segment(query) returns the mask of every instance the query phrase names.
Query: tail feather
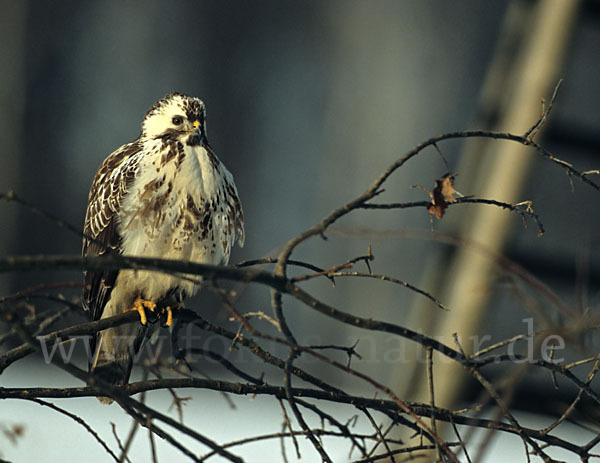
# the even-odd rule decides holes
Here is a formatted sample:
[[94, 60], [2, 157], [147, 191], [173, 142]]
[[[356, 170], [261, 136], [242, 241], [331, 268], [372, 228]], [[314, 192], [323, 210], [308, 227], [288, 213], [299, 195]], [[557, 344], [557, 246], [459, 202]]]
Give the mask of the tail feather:
[[[132, 333], [131, 328], [125, 332], [124, 328], [128, 326], [120, 327], [111, 328], [103, 332], [98, 335], [95, 343], [96, 347], [94, 357], [89, 366], [89, 372], [104, 382], [116, 386], [122, 386], [128, 384], [133, 365], [133, 357], [139, 350], [146, 336], [147, 330], [143, 326], [137, 327]], [[108, 397], [100, 396], [97, 398], [103, 403], [109, 404], [114, 401]]]
[[131, 362], [124, 364], [121, 362], [113, 361], [109, 362], [99, 363], [93, 366], [90, 371], [92, 373], [102, 381], [115, 386], [121, 386], [128, 383], [132, 367]]
[[[121, 386], [128, 383], [131, 371], [131, 365], [123, 366], [123, 364], [116, 362], [106, 363], [95, 366], [91, 368], [90, 372], [105, 382], [117, 386]], [[97, 399], [102, 403], [107, 404], [111, 404], [114, 400], [105, 396], [98, 396]]]

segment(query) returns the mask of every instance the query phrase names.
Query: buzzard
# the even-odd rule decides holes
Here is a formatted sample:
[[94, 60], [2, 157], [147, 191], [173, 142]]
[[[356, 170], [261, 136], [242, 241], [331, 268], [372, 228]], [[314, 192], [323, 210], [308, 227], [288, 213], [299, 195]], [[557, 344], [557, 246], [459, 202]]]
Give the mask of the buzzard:
[[[167, 95], [152, 106], [143, 118], [141, 134], [135, 141], [125, 144], [108, 156], [100, 166], [91, 185], [84, 228], [82, 256], [96, 256], [115, 252], [123, 255], [173, 259], [219, 265], [228, 263], [231, 250], [236, 241], [242, 246], [244, 241], [244, 222], [242, 210], [232, 175], [214, 153], [208, 143], [205, 122], [205, 106], [201, 100], [176, 92]], [[105, 381], [115, 385], [127, 384], [132, 368], [133, 358], [149, 335], [148, 322], [166, 318], [166, 325], [171, 326], [173, 311], [180, 307], [184, 297], [193, 295], [198, 288], [198, 281], [181, 275], [135, 270], [86, 271], [84, 275], [83, 306], [90, 311], [93, 320], [114, 316], [128, 310], [138, 310], [141, 323], [124, 325], [106, 330], [96, 335], [92, 342], [93, 358], [89, 366], [90, 371]]]

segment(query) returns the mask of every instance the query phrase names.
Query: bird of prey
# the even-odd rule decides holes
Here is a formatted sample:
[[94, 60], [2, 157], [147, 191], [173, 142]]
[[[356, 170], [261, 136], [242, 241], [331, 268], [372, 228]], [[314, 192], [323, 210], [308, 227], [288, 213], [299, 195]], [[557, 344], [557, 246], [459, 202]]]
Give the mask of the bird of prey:
[[[121, 255], [151, 257], [219, 265], [228, 263], [231, 250], [236, 241], [242, 246], [244, 242], [244, 222], [242, 209], [232, 175], [214, 153], [208, 143], [205, 122], [205, 106], [201, 100], [176, 92], [167, 95], [152, 106], [143, 118], [141, 134], [135, 141], [125, 144], [108, 156], [98, 169], [90, 190], [84, 229], [82, 256], [98, 256], [116, 252]], [[114, 316], [128, 310], [138, 310], [141, 323], [127, 324], [101, 331], [92, 342], [93, 357], [89, 371], [112, 385], [123, 385], [128, 383], [134, 357], [149, 334], [148, 321], [166, 318], [166, 325], [171, 326], [173, 311], [179, 308], [184, 298], [193, 295], [198, 288], [198, 278], [193, 281], [189, 276], [138, 270], [86, 271], [84, 275], [83, 306], [90, 311], [93, 320]]]

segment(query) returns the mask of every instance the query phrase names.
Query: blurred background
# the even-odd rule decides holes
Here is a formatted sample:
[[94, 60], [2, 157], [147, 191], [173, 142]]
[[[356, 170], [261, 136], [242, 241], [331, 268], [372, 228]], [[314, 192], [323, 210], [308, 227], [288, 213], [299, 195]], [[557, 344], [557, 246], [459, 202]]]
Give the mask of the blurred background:
[[[535, 123], [561, 77], [564, 81], [552, 113], [537, 140], [556, 156], [584, 171], [600, 168], [600, 1], [592, 0], [330, 1], [80, 1], [45, 2], [0, 1], [0, 139], [0, 192], [14, 191], [22, 198], [81, 228], [89, 187], [98, 166], [111, 151], [137, 137], [145, 111], [166, 92], [179, 91], [202, 98], [207, 107], [208, 136], [214, 150], [235, 177], [246, 219], [246, 246], [234, 251], [231, 262], [276, 255], [286, 241], [364, 191], [383, 169], [423, 140], [444, 132], [487, 128], [523, 134]], [[293, 256], [327, 269], [373, 249], [372, 271], [407, 281], [433, 294], [452, 310], [446, 313], [407, 289], [374, 281], [339, 280], [333, 289], [328, 281], [308, 281], [303, 287], [346, 312], [409, 326], [454, 346], [451, 334], [457, 333], [466, 351], [473, 352], [474, 335], [491, 343], [528, 331], [527, 319], [535, 316], [534, 329], [546, 329], [598, 309], [600, 274], [598, 192], [565, 174], [564, 170], [531, 151], [504, 141], [460, 140], [438, 144], [452, 172], [458, 172], [455, 187], [460, 193], [515, 203], [530, 199], [547, 232], [538, 238], [535, 222], [524, 228], [520, 216], [488, 206], [467, 205], [450, 208], [443, 220], [433, 222], [425, 209], [355, 212], [334, 225], [326, 241], [316, 238], [299, 247]], [[403, 399], [424, 400], [423, 353], [410, 342], [340, 326], [287, 299], [286, 316], [301, 344], [354, 344], [364, 359], [352, 365], [393, 388]], [[0, 202], [0, 255], [79, 254], [80, 237], [14, 203]], [[0, 403], [0, 419], [29, 425], [19, 447], [0, 441], [1, 458], [30, 461], [57, 438], [50, 427], [31, 423], [60, 423], [83, 436], [80, 445], [94, 461], [103, 461], [103, 451], [80, 429], [34, 404]], [[428, 200], [427, 194], [411, 185], [433, 189], [433, 181], [449, 170], [438, 153], [430, 148], [402, 168], [386, 185], [379, 202]], [[547, 376], [532, 374], [519, 383], [512, 405], [534, 417], [559, 416], [573, 391], [566, 384], [556, 390]], [[473, 403], [480, 391], [462, 370], [440, 363], [436, 393], [441, 406]], [[0, 385], [66, 384], [64, 376], [32, 359], [1, 374]], [[80, 281], [78, 272], [3, 274], [0, 286], [4, 295], [45, 282]], [[562, 310], [490, 255], [505, 255], [556, 293], [569, 310]], [[221, 443], [244, 434], [256, 415], [231, 412], [239, 429], [210, 422], [208, 435]], [[237, 330], [214, 298], [206, 293], [186, 304], [216, 322]], [[239, 310], [271, 312], [268, 290], [240, 287]], [[307, 368], [351, 392], [373, 393], [362, 384], [308, 363]], [[227, 403], [199, 390], [187, 413], [211, 416], [205, 407], [227, 407]], [[91, 399], [80, 400], [105, 428], [118, 419]], [[593, 336], [565, 358], [581, 358], [599, 346]], [[279, 429], [281, 417], [276, 403], [269, 428]], [[202, 368], [220, 378], [222, 371], [209, 362]], [[597, 420], [598, 413], [590, 408], [587, 420]], [[247, 358], [247, 370], [262, 371]]]

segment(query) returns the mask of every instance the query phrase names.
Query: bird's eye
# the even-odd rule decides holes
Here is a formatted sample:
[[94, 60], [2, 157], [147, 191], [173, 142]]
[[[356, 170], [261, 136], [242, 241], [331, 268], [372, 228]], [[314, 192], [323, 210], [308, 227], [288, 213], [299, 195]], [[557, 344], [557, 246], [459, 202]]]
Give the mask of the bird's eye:
[[175, 125], [180, 125], [182, 124], [184, 120], [182, 116], [174, 116], [172, 119], [172, 123]]

